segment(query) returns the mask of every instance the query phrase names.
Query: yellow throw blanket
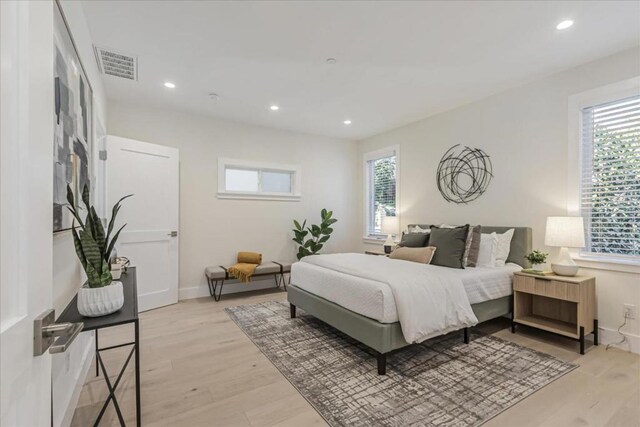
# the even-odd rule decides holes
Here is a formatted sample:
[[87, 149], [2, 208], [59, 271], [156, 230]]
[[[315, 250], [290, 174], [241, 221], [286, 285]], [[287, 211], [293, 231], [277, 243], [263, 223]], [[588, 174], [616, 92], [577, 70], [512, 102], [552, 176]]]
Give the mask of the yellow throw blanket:
[[237, 258], [237, 263], [228, 269], [230, 275], [245, 283], [249, 282], [257, 267], [262, 261], [262, 254], [253, 252], [239, 252]]

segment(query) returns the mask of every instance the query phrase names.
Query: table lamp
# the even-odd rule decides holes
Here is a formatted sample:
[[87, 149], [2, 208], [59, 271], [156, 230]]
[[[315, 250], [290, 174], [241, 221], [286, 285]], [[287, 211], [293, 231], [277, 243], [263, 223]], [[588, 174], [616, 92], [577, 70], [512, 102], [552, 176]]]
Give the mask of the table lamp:
[[568, 248], [581, 248], [585, 246], [583, 217], [548, 217], [546, 224], [545, 245], [553, 247], [561, 247], [557, 260], [551, 263], [551, 267], [554, 273], [564, 276], [574, 276], [577, 274], [579, 267], [571, 257]]
[[387, 238], [384, 244], [384, 251], [387, 255], [391, 252], [392, 246], [396, 244], [393, 240], [392, 235], [397, 235], [399, 228], [399, 217], [395, 216], [386, 216], [382, 218], [381, 229], [382, 233], [387, 234]]

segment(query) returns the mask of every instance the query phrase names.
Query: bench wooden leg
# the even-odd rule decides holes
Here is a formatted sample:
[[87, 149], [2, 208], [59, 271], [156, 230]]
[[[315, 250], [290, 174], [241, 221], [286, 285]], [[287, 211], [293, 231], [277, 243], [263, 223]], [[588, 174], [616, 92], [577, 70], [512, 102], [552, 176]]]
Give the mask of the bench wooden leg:
[[296, 318], [296, 306], [292, 304], [290, 304], [290, 318]]
[[464, 342], [465, 344], [469, 344], [469, 328], [464, 328]]

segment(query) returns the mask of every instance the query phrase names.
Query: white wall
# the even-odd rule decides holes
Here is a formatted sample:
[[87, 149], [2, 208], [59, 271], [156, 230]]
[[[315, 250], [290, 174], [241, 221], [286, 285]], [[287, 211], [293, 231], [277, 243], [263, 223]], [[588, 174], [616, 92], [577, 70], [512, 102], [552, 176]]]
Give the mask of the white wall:
[[[640, 50], [633, 49], [543, 79], [365, 140], [359, 144], [360, 189], [362, 189], [362, 155], [369, 151], [396, 144], [400, 144], [400, 201], [401, 223], [403, 227], [410, 223], [474, 223], [494, 225], [532, 226], [534, 233], [533, 248], [544, 248], [544, 228], [547, 215], [566, 215], [568, 191], [568, 99], [570, 95], [640, 75]], [[456, 144], [484, 149], [491, 157], [494, 173], [494, 178], [485, 194], [467, 205], [458, 205], [446, 202], [437, 190], [435, 176], [438, 163], [445, 150]], [[617, 339], [613, 332], [622, 322], [622, 303], [632, 303], [640, 307], [640, 272], [613, 272], [599, 269], [583, 268], [582, 273], [597, 276], [599, 322], [605, 333], [603, 339]], [[635, 336], [636, 346], [640, 345], [640, 322], [636, 318], [624, 329]], [[363, 200], [358, 218], [360, 237], [364, 232]], [[360, 239], [362, 249], [370, 247]]]
[[[306, 219], [318, 224], [321, 208], [333, 210], [338, 222], [334, 227], [335, 231], [323, 252], [348, 251], [356, 246], [357, 229], [355, 221], [354, 204], [360, 197], [359, 187], [355, 186], [356, 143], [242, 124], [205, 117], [109, 101], [108, 134], [179, 148], [180, 154], [180, 297], [186, 298], [208, 294], [204, 277], [205, 266], [234, 263], [237, 252], [243, 250], [262, 252], [265, 260], [295, 261], [295, 245], [291, 240], [292, 219]], [[300, 202], [248, 200], [226, 200], [217, 198], [217, 157], [224, 157], [268, 162], [300, 165], [302, 177], [302, 198]], [[255, 285], [224, 285], [228, 290], [254, 289]]]
[[[81, 333], [65, 354], [54, 355], [52, 359], [53, 405], [54, 426], [69, 425], [79, 396], [80, 388], [84, 382], [86, 372], [94, 353], [93, 346], [93, 332]], [[106, 124], [106, 98], [101, 76], [96, 63], [90, 33], [80, 1], [61, 0], [64, 15], [69, 26], [82, 63], [93, 91], [93, 113], [94, 123]], [[53, 303], [58, 316], [73, 297], [84, 281], [84, 277], [81, 266], [76, 256], [70, 231], [53, 234]], [[97, 159], [98, 146], [94, 144], [94, 160]], [[50, 110], [53, 117], [53, 103]], [[51, 42], [53, 45], [53, 34], [51, 34]], [[99, 189], [102, 183], [96, 183]], [[49, 181], [45, 185], [52, 185]]]

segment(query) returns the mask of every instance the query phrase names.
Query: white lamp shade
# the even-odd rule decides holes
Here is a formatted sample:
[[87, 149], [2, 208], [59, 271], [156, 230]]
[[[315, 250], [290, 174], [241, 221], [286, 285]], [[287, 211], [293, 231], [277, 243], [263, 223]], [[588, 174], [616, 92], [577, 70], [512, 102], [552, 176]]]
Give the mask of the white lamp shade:
[[382, 218], [381, 230], [383, 234], [393, 235], [398, 233], [399, 229], [399, 217], [395, 216], [386, 216]]
[[581, 248], [585, 246], [585, 240], [583, 218], [581, 217], [548, 217], [546, 224], [545, 245], [555, 247], [566, 247]]

